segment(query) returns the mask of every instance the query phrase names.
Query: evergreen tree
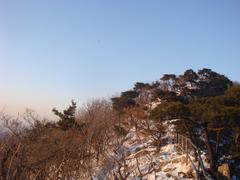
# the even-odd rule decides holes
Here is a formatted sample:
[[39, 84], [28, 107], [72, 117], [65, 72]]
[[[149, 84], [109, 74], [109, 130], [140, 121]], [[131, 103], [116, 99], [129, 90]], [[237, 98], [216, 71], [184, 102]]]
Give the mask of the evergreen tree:
[[60, 112], [55, 108], [54, 107], [52, 111], [55, 112], [53, 113], [59, 117], [59, 121], [57, 123], [61, 129], [66, 130], [67, 130], [74, 127], [75, 126], [76, 126], [75, 118], [75, 114], [77, 106], [76, 107], [76, 102], [75, 102], [72, 100], [71, 104], [67, 109], [62, 112]]
[[[176, 130], [181, 133], [187, 135], [197, 146], [203, 150], [206, 148], [208, 153], [207, 154], [210, 162], [210, 166], [213, 174], [217, 172], [217, 168], [220, 157], [224, 155], [230, 155], [239, 154], [239, 145], [234, 142], [235, 139], [239, 137], [240, 131], [240, 86], [233, 86], [226, 91], [224, 95], [212, 97], [197, 98], [193, 99], [187, 103], [179, 101], [165, 101], [156, 107], [151, 113], [151, 117], [156, 120], [163, 120], [178, 119], [176, 126]], [[222, 129], [226, 136], [224, 140], [228, 142], [225, 147], [222, 147], [222, 152], [220, 152], [218, 147], [221, 139], [221, 135], [216, 140], [216, 135], [212, 136], [213, 132], [216, 134], [219, 129]], [[230, 144], [233, 148], [231, 149], [228, 147]], [[204, 143], [206, 146], [199, 146]], [[235, 152], [231, 150], [235, 150]]]

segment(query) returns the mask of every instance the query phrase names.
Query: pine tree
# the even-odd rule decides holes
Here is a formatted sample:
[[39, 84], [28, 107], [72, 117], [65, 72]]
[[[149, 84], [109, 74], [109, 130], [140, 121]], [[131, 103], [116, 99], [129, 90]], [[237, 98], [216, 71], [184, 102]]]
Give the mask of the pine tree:
[[61, 129], [66, 130], [67, 130], [76, 126], [75, 118], [75, 114], [77, 106], [76, 105], [76, 101], [75, 103], [72, 99], [71, 105], [65, 110], [63, 112], [59, 112], [56, 108], [53, 108], [52, 112], [53, 111], [55, 115], [59, 117], [59, 121], [57, 123]]

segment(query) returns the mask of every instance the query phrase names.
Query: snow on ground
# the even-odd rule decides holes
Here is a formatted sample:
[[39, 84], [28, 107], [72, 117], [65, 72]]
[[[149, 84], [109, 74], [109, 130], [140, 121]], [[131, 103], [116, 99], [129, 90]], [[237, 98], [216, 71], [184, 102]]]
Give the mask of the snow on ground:
[[96, 173], [93, 179], [98, 180], [113, 179], [113, 172], [117, 173], [118, 171], [119, 163], [124, 161], [124, 165], [121, 170], [129, 172], [128, 180], [137, 180], [141, 173], [143, 180], [147, 180], [188, 179], [194, 179], [193, 174], [193, 170], [190, 163], [186, 166], [185, 159], [185, 155], [179, 154], [176, 150], [175, 146], [171, 140], [173, 127], [170, 125], [166, 126], [169, 130], [164, 138], [170, 138], [167, 144], [163, 146], [159, 152], [156, 152], [156, 148], [152, 146], [152, 140], [150, 136], [147, 136], [135, 131], [134, 129], [131, 129], [125, 139], [124, 143], [116, 150], [114, 155], [108, 158], [104, 166], [99, 169]]

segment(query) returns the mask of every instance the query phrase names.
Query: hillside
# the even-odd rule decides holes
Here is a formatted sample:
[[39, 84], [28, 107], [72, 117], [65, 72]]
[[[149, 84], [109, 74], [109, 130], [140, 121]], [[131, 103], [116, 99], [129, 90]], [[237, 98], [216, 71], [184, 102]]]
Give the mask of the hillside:
[[95, 99], [78, 108], [76, 102], [72, 101], [70, 105], [62, 112], [53, 107], [53, 112], [57, 118], [55, 122], [39, 119], [35, 111], [27, 111], [21, 119], [1, 115], [1, 120], [8, 133], [0, 142], [0, 179], [52, 179], [77, 179], [84, 180], [88, 179], [101, 180], [133, 180], [142, 179], [146, 180], [169, 179], [240, 179], [240, 145], [239, 141], [240, 127], [240, 86], [234, 83], [223, 75], [206, 68], [196, 72], [187, 69], [182, 75], [166, 74], [157, 81], [150, 83], [137, 82], [132, 89], [123, 92], [118, 96], [107, 99]]
[[109, 153], [109, 156], [105, 163], [96, 173], [93, 179], [97, 180], [114, 179], [114, 177], [120, 179], [137, 179], [137, 177], [144, 179], [150, 180], [161, 179], [195, 179], [194, 171], [190, 163], [186, 165], [185, 159], [186, 155], [181, 153], [177, 151], [176, 146], [177, 146], [173, 141], [173, 132], [174, 134], [173, 126], [166, 124], [164, 128], [169, 132], [161, 139], [166, 142], [162, 146], [160, 151], [156, 151], [156, 147], [153, 145], [153, 141], [152, 137], [147, 135], [143, 130], [137, 132], [132, 128], [125, 138], [123, 143], [116, 153]]

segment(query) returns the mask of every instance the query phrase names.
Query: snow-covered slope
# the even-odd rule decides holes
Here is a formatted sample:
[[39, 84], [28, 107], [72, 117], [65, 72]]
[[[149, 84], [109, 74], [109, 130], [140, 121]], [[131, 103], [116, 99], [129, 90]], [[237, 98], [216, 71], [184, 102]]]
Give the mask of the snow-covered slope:
[[113, 154], [109, 156], [104, 165], [97, 170], [93, 179], [96, 180], [115, 179], [116, 177], [120, 178], [119, 177], [131, 180], [143, 179], [146, 180], [153, 180], [176, 179], [194, 179], [194, 172], [190, 164], [186, 165], [185, 160], [185, 155], [181, 154], [176, 151], [176, 146], [172, 142], [172, 126], [166, 124], [166, 128], [168, 133], [162, 138], [167, 139], [167, 143], [166, 143], [161, 147], [160, 151], [156, 151], [156, 148], [152, 144], [153, 141], [151, 137], [141, 132], [141, 130], [136, 131], [132, 128], [125, 138], [122, 144], [117, 148]]

